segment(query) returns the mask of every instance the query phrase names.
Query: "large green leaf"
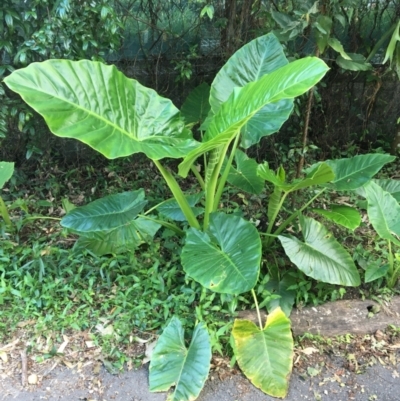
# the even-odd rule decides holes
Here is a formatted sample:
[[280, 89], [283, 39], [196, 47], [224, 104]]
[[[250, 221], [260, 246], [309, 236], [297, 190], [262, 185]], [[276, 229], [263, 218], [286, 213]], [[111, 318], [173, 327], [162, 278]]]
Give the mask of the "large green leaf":
[[293, 236], [280, 236], [278, 237], [289, 259], [302, 271], [307, 275], [317, 280], [328, 283], [349, 286], [358, 286], [360, 283], [360, 277], [356, 267], [350, 255], [324, 226], [314, 219], [301, 216], [300, 223], [304, 239], [304, 243]]
[[[378, 185], [385, 191], [389, 193], [399, 202], [400, 202], [400, 180], [394, 179], [374, 179], [372, 181], [374, 182]], [[361, 187], [356, 190], [357, 194], [365, 198], [366, 196], [364, 187]]]
[[284, 398], [288, 392], [289, 378], [292, 369], [293, 357], [293, 340], [290, 327], [290, 321], [281, 310], [280, 308], [276, 308], [272, 313], [268, 315], [264, 329], [260, 330], [253, 322], [246, 320], [235, 320], [234, 326], [232, 332], [234, 340], [234, 350], [239, 366], [252, 383], [266, 393], [272, 396]]
[[[217, 114], [222, 104], [227, 101], [235, 87], [244, 87], [250, 82], [256, 81], [263, 76], [272, 72], [289, 63], [284, 54], [283, 49], [277, 38], [270, 33], [253, 40], [238, 50], [226, 63], [217, 74], [211, 86], [210, 97], [210, 102], [213, 114]], [[277, 131], [289, 116], [293, 108], [293, 99], [285, 99], [273, 104], [269, 104], [264, 107], [243, 127], [242, 146], [247, 148], [256, 143], [263, 137], [271, 134]]]
[[246, 292], [253, 288], [258, 278], [261, 255], [261, 240], [255, 227], [249, 222], [237, 216], [220, 213], [211, 213], [210, 222], [207, 232], [202, 232], [193, 228], [188, 229], [186, 240], [181, 255], [181, 262], [186, 273], [205, 287], [217, 292], [235, 294]]
[[194, 161], [201, 155], [231, 141], [251, 118], [265, 106], [283, 99], [291, 99], [304, 93], [317, 83], [325, 74], [328, 68], [324, 62], [317, 58], [310, 57], [295, 61], [269, 74], [265, 75], [257, 81], [251, 82], [242, 88], [235, 88], [227, 101], [221, 106], [219, 111], [212, 119], [205, 134], [203, 142], [198, 148], [190, 152], [179, 167], [179, 174], [185, 177]]
[[168, 396], [168, 401], [180, 401], [193, 400], [197, 398], [207, 378], [210, 367], [211, 353], [211, 347], [210, 340], [205, 323], [200, 323], [195, 327], [189, 348], [186, 348], [182, 325], [178, 318], [174, 317], [159, 338], [156, 345], [151, 358], [149, 379], [150, 391], [155, 392], [164, 391], [168, 391], [171, 386], [175, 386], [174, 391]]
[[184, 102], [181, 108], [181, 113], [185, 120], [186, 124], [195, 124], [204, 122], [210, 110], [209, 98], [210, 92], [210, 87], [207, 83], [203, 83], [198, 86], [191, 92]]
[[[187, 221], [178, 203], [175, 199], [171, 199], [161, 204], [157, 209], [163, 216], [176, 221]], [[201, 199], [205, 195], [202, 191], [200, 193], [189, 195], [186, 198], [195, 216], [197, 216], [204, 212], [204, 208], [200, 207], [194, 207]]]
[[288, 64], [282, 46], [274, 35], [270, 33], [253, 40], [245, 45], [233, 54], [217, 74], [212, 82], [210, 94], [210, 104], [214, 114], [217, 114], [222, 104], [227, 101], [235, 87], [244, 87], [250, 82], [256, 81], [263, 76], [272, 72], [283, 66]]
[[99, 256], [107, 254], [116, 254], [130, 250], [132, 251], [143, 243], [149, 243], [161, 226], [160, 224], [152, 220], [142, 217], [138, 217], [135, 219], [125, 224], [110, 231], [102, 232], [104, 231], [87, 233], [81, 236], [76, 243], [75, 247], [83, 249], [89, 249], [94, 253]]
[[400, 206], [394, 197], [389, 193], [383, 190], [380, 186], [373, 182], [370, 182], [364, 186], [366, 195], [368, 203], [368, 207], [367, 209], [368, 217], [372, 225], [380, 237], [391, 241], [400, 247], [400, 242], [398, 238], [400, 235]]
[[257, 175], [257, 169], [258, 165], [256, 161], [250, 158], [243, 152], [237, 149], [235, 153], [235, 158], [236, 168], [231, 167], [228, 177], [228, 182], [233, 185], [242, 190], [252, 194], [260, 194], [264, 187], [264, 179]]
[[368, 154], [364, 155], [360, 155], [350, 158], [346, 158], [334, 160], [329, 160], [324, 163], [328, 164], [331, 167], [335, 175], [335, 177], [332, 183], [337, 190], [353, 190], [362, 186], [367, 182], [387, 163], [394, 161], [396, 157], [386, 154]]
[[10, 162], [0, 162], [0, 189], [2, 189], [4, 185], [11, 177], [14, 171], [14, 163]]
[[144, 198], [145, 197], [144, 190], [140, 190], [111, 195], [105, 197], [94, 201], [85, 206], [74, 209], [61, 220], [61, 225], [65, 227], [81, 233], [94, 232], [102, 232], [111, 230], [129, 223], [142, 211], [147, 202]]
[[42, 63], [32, 63], [27, 67], [14, 72], [4, 80], [8, 87], [19, 94], [33, 108], [43, 116], [51, 131], [58, 136], [79, 139], [110, 159], [142, 152], [152, 159], [160, 159], [166, 157], [180, 158], [198, 145], [190, 136], [190, 132], [185, 129], [179, 111], [170, 100], [161, 97], [154, 90], [144, 87], [135, 80], [127, 78], [113, 66], [107, 66], [101, 63], [84, 60], [79, 61], [61, 60], [49, 60]]
[[361, 217], [358, 211], [351, 207], [343, 205], [330, 205], [330, 210], [314, 208], [313, 211], [336, 223], [341, 225], [354, 231], [361, 223]]

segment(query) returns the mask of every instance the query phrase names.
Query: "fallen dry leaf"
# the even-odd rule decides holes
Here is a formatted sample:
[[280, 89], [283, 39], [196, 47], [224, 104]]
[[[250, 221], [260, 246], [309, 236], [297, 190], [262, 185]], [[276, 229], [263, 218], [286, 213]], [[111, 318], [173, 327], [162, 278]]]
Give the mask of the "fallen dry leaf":
[[8, 356], [6, 352], [4, 351], [0, 351], [0, 359], [5, 363], [9, 362], [8, 361]]
[[37, 384], [38, 382], [38, 376], [36, 374], [32, 374], [28, 376], [28, 383], [32, 385]]
[[146, 343], [145, 348], [146, 346], [145, 352], [145, 356], [142, 361], [142, 365], [146, 363], [150, 362], [152, 354], [156, 345], [157, 341], [156, 339], [155, 341], [154, 341], [150, 343]]
[[306, 348], [305, 348], [301, 350], [300, 351], [306, 355], [313, 355], [311, 354], [315, 353], [319, 352], [319, 350], [313, 347], [308, 347]]

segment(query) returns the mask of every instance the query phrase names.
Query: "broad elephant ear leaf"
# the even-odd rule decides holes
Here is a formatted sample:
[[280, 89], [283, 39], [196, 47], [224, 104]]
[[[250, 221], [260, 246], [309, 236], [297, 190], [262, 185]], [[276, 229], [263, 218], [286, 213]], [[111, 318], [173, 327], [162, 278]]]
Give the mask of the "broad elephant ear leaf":
[[132, 221], [143, 209], [147, 202], [144, 198], [145, 194], [143, 189], [140, 190], [110, 195], [92, 202], [87, 205], [74, 209], [61, 220], [61, 225], [65, 227], [81, 233], [100, 232], [106, 232], [125, 225]]
[[13, 174], [14, 170], [14, 163], [10, 162], [0, 162], [0, 189], [2, 189], [5, 183], [10, 179]]
[[32, 63], [28, 67], [15, 71], [3, 80], [10, 89], [20, 94], [24, 101], [43, 116], [51, 131], [58, 136], [78, 139], [111, 159], [142, 152], [152, 159], [157, 160], [165, 157], [180, 158], [198, 146], [191, 137], [191, 133], [185, 128], [178, 109], [173, 105], [171, 101], [160, 96], [154, 90], [144, 87], [135, 80], [125, 77], [116, 67], [86, 60], [77, 61], [63, 60], [49, 60], [41, 63]]
[[182, 105], [181, 109], [181, 113], [184, 119], [186, 124], [190, 124], [193, 125], [198, 123], [201, 124], [205, 121], [210, 110], [209, 98], [210, 92], [210, 86], [206, 83], [202, 83], [193, 90], [188, 96]]
[[242, 88], [235, 88], [227, 101], [223, 103], [218, 112], [210, 122], [201, 145], [196, 149], [188, 154], [179, 166], [179, 175], [186, 177], [192, 164], [200, 155], [231, 142], [245, 125], [253, 117], [264, 107], [269, 104], [275, 103], [283, 99], [291, 99], [304, 93], [317, 83], [325, 74], [328, 68], [324, 62], [317, 58], [305, 58], [293, 62], [269, 74], [265, 75], [257, 81], [249, 83]]
[[368, 212], [368, 217], [372, 225], [380, 237], [391, 241], [400, 247], [400, 206], [394, 197], [389, 193], [383, 190], [380, 186], [373, 182], [370, 182], [364, 187], [368, 203], [367, 214]]
[[[270, 32], [269, 34], [256, 38], [239, 49], [226, 63], [217, 74], [211, 86], [210, 97], [210, 102], [213, 115], [217, 114], [222, 104], [227, 101], [234, 89], [244, 87], [250, 82], [256, 81], [263, 76], [276, 70], [288, 63], [281, 45], [276, 37]], [[288, 118], [293, 108], [293, 99], [284, 99], [272, 104], [268, 104], [257, 113], [242, 129], [242, 147], [247, 148], [254, 144], [258, 143], [261, 138], [265, 136], [270, 135], [279, 130], [284, 121]]]
[[250, 381], [257, 387], [267, 394], [276, 397], [284, 398], [287, 394], [289, 382], [289, 377], [292, 369], [293, 357], [293, 340], [290, 325], [290, 321], [285, 315], [279, 307], [273, 310], [268, 316], [265, 326], [261, 331], [253, 322], [246, 320], [235, 320], [234, 326], [232, 332], [234, 340], [234, 352], [241, 369]]
[[[378, 185], [385, 191], [389, 193], [399, 202], [400, 202], [400, 180], [396, 179], [373, 179], [372, 181]], [[355, 192], [359, 195], [365, 198], [366, 196], [364, 187], [359, 187]]]
[[[178, 203], [175, 199], [170, 199], [160, 205], [157, 209], [160, 214], [172, 220], [179, 221], [187, 221]], [[204, 208], [195, 206], [202, 198], [204, 195], [203, 191], [199, 193], [186, 196], [187, 201], [193, 212], [196, 217], [204, 212]]]
[[195, 327], [190, 345], [186, 348], [183, 328], [179, 319], [174, 317], [159, 338], [156, 345], [151, 358], [149, 379], [150, 385], [150, 391], [154, 392], [163, 391], [168, 391], [172, 385], [176, 387], [167, 400], [171, 401], [195, 400], [198, 396], [207, 378], [210, 367], [211, 353], [211, 347], [210, 340], [205, 323], [200, 323]]
[[154, 236], [162, 225], [150, 219], [142, 217], [138, 217], [122, 226], [107, 231], [84, 233], [77, 233], [81, 235], [74, 247], [81, 249], [88, 249], [98, 256], [109, 254], [116, 254], [128, 251], [128, 250], [133, 251], [140, 245], [144, 243], [150, 243]]
[[335, 175], [335, 177], [332, 183], [333, 187], [337, 190], [354, 190], [362, 186], [366, 183], [387, 163], [394, 161], [396, 157], [386, 154], [368, 154], [364, 155], [360, 155], [350, 158], [346, 158], [335, 160], [327, 160], [325, 163], [331, 167]]
[[317, 280], [328, 283], [349, 286], [356, 286], [360, 285], [360, 277], [354, 262], [349, 254], [325, 227], [314, 219], [300, 216], [300, 223], [304, 239], [304, 242], [292, 236], [278, 236], [288, 258], [305, 274]]
[[255, 227], [249, 222], [237, 216], [220, 213], [211, 213], [209, 229], [205, 233], [193, 228], [188, 229], [185, 245], [182, 250], [181, 259], [182, 265], [186, 273], [205, 287], [220, 293], [238, 294], [249, 291], [257, 282], [261, 257], [261, 240]]

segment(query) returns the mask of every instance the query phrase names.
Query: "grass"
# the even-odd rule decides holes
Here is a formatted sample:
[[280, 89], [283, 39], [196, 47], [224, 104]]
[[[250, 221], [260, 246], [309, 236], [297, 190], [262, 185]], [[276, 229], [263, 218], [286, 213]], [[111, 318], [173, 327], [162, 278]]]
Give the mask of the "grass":
[[[252, 307], [252, 300], [244, 295], [238, 297], [210, 292], [186, 276], [180, 264], [180, 251], [182, 244], [167, 230], [158, 235], [153, 242], [122, 254], [98, 257], [89, 251], [72, 248], [76, 238], [61, 227], [57, 220], [26, 220], [30, 217], [40, 215], [57, 219], [62, 216], [62, 200], [66, 197], [76, 205], [84, 204], [107, 194], [144, 187], [150, 206], [170, 196], [157, 172], [148, 161], [133, 162], [129, 157], [123, 160], [107, 162], [99, 160], [97, 166], [84, 165], [64, 170], [45, 160], [33, 174], [19, 170], [10, 183], [4, 197], [10, 207], [16, 230], [11, 233], [3, 227], [0, 232], [2, 244], [0, 251], [0, 344], [9, 341], [23, 329], [31, 344], [37, 344], [32, 339], [51, 338], [51, 343], [60, 342], [62, 335], [74, 332], [87, 332], [93, 342], [100, 347], [114, 368], [119, 369], [127, 360], [128, 350], [135, 338], [146, 339], [158, 334], [172, 316], [178, 316], [189, 330], [194, 326], [193, 316], [208, 323], [214, 352], [230, 355], [229, 334], [235, 311]], [[257, 290], [261, 300], [275, 295], [268, 291], [266, 285], [272, 274], [273, 266], [280, 271], [287, 270], [295, 284], [293, 289], [297, 306], [316, 304], [349, 296], [379, 295], [385, 283], [382, 279], [347, 294], [344, 288], [312, 281], [297, 270], [288, 270], [287, 261], [277, 252], [273, 261], [265, 261]], [[263, 224], [263, 199], [228, 190], [223, 201], [227, 210]], [[368, 231], [364, 223], [364, 231], [352, 233], [341, 231], [334, 233], [355, 252], [355, 257], [368, 260], [383, 252], [379, 242], [364, 236]], [[47, 347], [46, 355], [51, 357], [51, 347]], [[141, 347], [137, 358], [144, 353]]]

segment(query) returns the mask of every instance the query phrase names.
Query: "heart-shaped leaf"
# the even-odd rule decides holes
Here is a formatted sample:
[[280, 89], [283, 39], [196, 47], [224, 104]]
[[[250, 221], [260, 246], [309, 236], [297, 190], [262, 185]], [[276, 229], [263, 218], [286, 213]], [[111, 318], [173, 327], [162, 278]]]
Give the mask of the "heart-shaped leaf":
[[368, 212], [368, 217], [372, 225], [380, 237], [391, 241], [400, 247], [400, 242], [398, 238], [400, 235], [400, 206], [394, 197], [389, 193], [383, 190], [380, 186], [373, 182], [368, 182], [364, 187], [368, 203], [367, 214]]
[[[374, 182], [378, 185], [385, 191], [389, 193], [399, 202], [400, 202], [400, 180], [394, 179], [374, 179], [372, 181]], [[365, 198], [366, 196], [364, 187], [361, 187], [356, 190], [357, 194]]]
[[110, 231], [104, 232], [94, 232], [86, 233], [79, 238], [75, 245], [75, 247], [83, 249], [89, 249], [94, 253], [99, 256], [107, 254], [116, 254], [130, 250], [132, 251], [143, 243], [149, 243], [161, 226], [160, 224], [144, 217], [139, 217], [125, 224]]
[[151, 358], [149, 379], [150, 385], [150, 391], [155, 392], [164, 391], [168, 391], [171, 386], [175, 386], [173, 393], [168, 397], [168, 401], [196, 400], [207, 378], [210, 367], [211, 353], [211, 348], [210, 339], [206, 327], [204, 323], [200, 323], [195, 327], [190, 345], [186, 348], [182, 325], [178, 318], [174, 317], [159, 338], [156, 345]]
[[242, 88], [235, 88], [227, 101], [221, 105], [220, 109], [210, 122], [201, 145], [195, 150], [190, 152], [179, 166], [179, 174], [185, 177], [194, 161], [201, 155], [232, 141], [249, 120], [255, 116], [262, 108], [269, 104], [275, 103], [283, 99], [291, 99], [304, 93], [317, 83], [325, 74], [328, 68], [324, 62], [317, 58], [310, 57], [292, 62], [269, 74], [265, 75], [257, 81], [249, 83]]
[[264, 179], [260, 177], [257, 173], [257, 169], [258, 165], [256, 161], [250, 158], [243, 152], [237, 149], [235, 155], [236, 168], [231, 167], [228, 177], [228, 182], [233, 185], [242, 190], [252, 194], [260, 194], [264, 187]]
[[171, 101], [160, 96], [154, 90], [144, 87], [135, 80], [125, 77], [116, 67], [86, 60], [77, 61], [63, 60], [50, 60], [40, 63], [33, 63], [14, 72], [3, 80], [9, 88], [18, 93], [34, 109], [43, 116], [51, 131], [58, 136], [78, 139], [111, 159], [141, 152], [145, 153], [149, 158], [157, 160], [165, 157], [180, 158], [196, 147], [198, 143], [192, 139], [190, 131], [185, 129], [179, 111]]
[[[256, 81], [265, 75], [274, 71], [288, 63], [281, 45], [278, 40], [273, 34], [269, 34], [256, 38], [238, 50], [226, 63], [217, 74], [211, 86], [210, 97], [210, 102], [213, 114], [217, 114], [222, 104], [227, 101], [234, 89], [243, 87], [250, 82]], [[288, 118], [293, 108], [293, 100], [289, 99], [285, 99], [277, 102], [276, 104], [270, 104], [261, 109], [243, 128], [241, 147], [248, 148], [254, 144], [258, 143], [262, 137], [270, 135], [279, 130], [284, 121]]]
[[105, 197], [94, 201], [85, 206], [74, 209], [61, 220], [61, 225], [65, 227], [81, 233], [96, 232], [106, 232], [129, 223], [142, 211], [147, 202], [144, 198], [145, 194], [143, 189], [111, 195]]
[[358, 211], [351, 207], [343, 205], [330, 205], [330, 210], [320, 209], [313, 209], [313, 211], [334, 222], [352, 230], [355, 230], [361, 223], [361, 217]]
[[[168, 218], [175, 221], [187, 221], [178, 203], [175, 199], [171, 199], [161, 204], [157, 209], [159, 213]], [[199, 193], [192, 195], [188, 195], [186, 198], [195, 216], [197, 216], [204, 212], [204, 208], [200, 207], [194, 207], [200, 200], [204, 195], [203, 191]]]
[[384, 264], [380, 264], [376, 262], [374, 263], [369, 262], [367, 267], [365, 271], [365, 283], [368, 283], [378, 279], [387, 275], [390, 266], [388, 263]]
[[360, 277], [356, 267], [350, 255], [324, 226], [315, 220], [311, 218], [300, 216], [300, 223], [304, 239], [304, 243], [293, 236], [280, 236], [278, 237], [289, 259], [302, 271], [307, 275], [317, 280], [328, 283], [349, 286], [356, 286], [360, 285]]
[[234, 340], [234, 351], [240, 368], [253, 384], [267, 394], [276, 397], [284, 398], [287, 394], [289, 382], [289, 377], [292, 369], [293, 357], [293, 340], [290, 328], [290, 321], [278, 306], [268, 317], [263, 331], [252, 322], [247, 320], [235, 320], [234, 326], [232, 332]]
[[220, 213], [211, 213], [210, 222], [207, 232], [202, 232], [193, 228], [188, 229], [186, 240], [181, 255], [181, 262], [186, 273], [205, 287], [220, 293], [239, 294], [248, 291], [254, 287], [258, 278], [261, 255], [261, 240], [255, 227], [249, 222], [237, 216]]

